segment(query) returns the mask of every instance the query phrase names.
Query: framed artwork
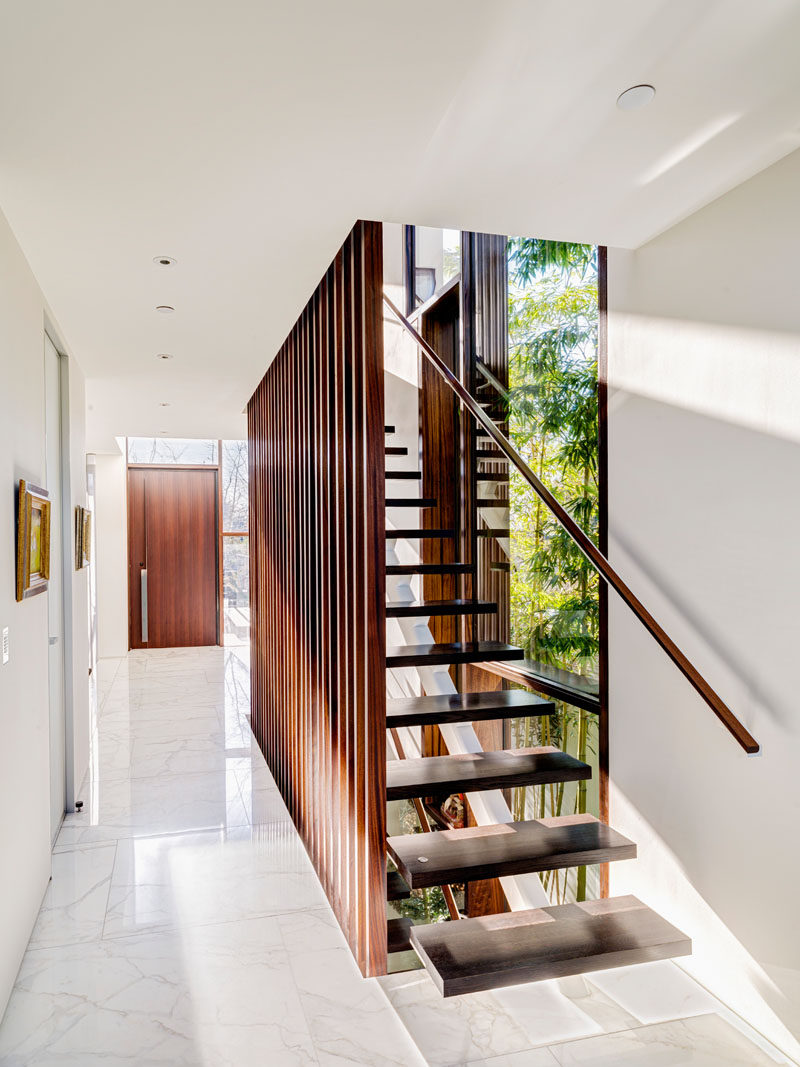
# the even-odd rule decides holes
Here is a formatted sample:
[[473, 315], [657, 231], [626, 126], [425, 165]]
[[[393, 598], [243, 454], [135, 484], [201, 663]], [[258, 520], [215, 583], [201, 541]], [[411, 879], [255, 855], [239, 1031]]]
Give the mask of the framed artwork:
[[77, 571], [90, 563], [91, 557], [91, 521], [92, 513], [81, 506], [76, 506], [75, 511], [75, 567]]
[[83, 557], [82, 562], [84, 566], [88, 565], [91, 561], [91, 542], [92, 520], [92, 512], [86, 509], [82, 509], [83, 514], [82, 527], [82, 551]]
[[17, 520], [17, 547], [16, 596], [17, 602], [44, 591], [48, 588], [50, 569], [50, 513], [51, 507], [47, 491], [21, 479], [19, 485]]

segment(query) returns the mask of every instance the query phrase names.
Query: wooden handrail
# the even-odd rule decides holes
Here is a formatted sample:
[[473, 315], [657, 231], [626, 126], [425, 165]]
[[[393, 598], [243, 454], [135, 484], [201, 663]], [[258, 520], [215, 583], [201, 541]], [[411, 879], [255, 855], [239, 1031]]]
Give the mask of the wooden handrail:
[[439, 374], [456, 394], [464, 406], [522, 475], [599, 574], [617, 593], [682, 673], [748, 755], [759, 752], [759, 744], [679, 648], [617, 573], [607, 558], [537, 476], [505, 436], [501, 433], [465, 387], [385, 293], [382, 299], [405, 330], [410, 334]]

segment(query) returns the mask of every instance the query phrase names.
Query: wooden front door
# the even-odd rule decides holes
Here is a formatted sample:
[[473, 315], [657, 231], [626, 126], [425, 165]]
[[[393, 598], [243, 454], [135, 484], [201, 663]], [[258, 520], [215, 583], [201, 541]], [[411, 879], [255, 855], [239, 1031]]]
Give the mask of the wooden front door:
[[218, 472], [214, 469], [130, 468], [128, 474], [129, 640], [130, 648], [156, 648], [213, 645], [218, 642], [219, 591], [218, 570]]

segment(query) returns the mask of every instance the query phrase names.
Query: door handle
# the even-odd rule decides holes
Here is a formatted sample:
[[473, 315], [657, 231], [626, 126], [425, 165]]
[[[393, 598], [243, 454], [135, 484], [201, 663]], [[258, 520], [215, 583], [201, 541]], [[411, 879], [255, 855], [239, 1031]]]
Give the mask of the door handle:
[[142, 643], [147, 643], [148, 639], [148, 613], [147, 590], [147, 569], [143, 567], [140, 573], [141, 589], [141, 635]]

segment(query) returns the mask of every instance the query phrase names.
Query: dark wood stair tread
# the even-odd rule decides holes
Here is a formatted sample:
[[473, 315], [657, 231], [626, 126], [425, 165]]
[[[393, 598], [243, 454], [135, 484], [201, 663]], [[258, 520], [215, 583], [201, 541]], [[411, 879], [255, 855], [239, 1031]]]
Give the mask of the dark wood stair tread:
[[455, 537], [455, 531], [444, 529], [399, 529], [395, 530], [386, 530], [386, 539], [410, 538], [411, 539], [424, 538], [451, 538]]
[[528, 821], [443, 831], [425, 835], [409, 834], [387, 838], [388, 853], [411, 889], [578, 866], [635, 858], [637, 845], [591, 815], [571, 815]]
[[501, 463], [509, 463], [508, 459], [501, 451], [484, 448], [476, 449], [476, 458], [483, 460], [490, 460]]
[[632, 896], [621, 897], [521, 911], [414, 927], [409, 938], [443, 997], [686, 955], [691, 952], [691, 939]]
[[386, 456], [408, 456], [408, 448], [404, 446], [386, 446], [384, 451]]
[[506, 528], [482, 528], [477, 531], [477, 537], [510, 537], [510, 529]]
[[404, 480], [421, 481], [421, 472], [417, 470], [397, 471], [385, 470], [385, 478], [388, 480]]
[[387, 726], [398, 727], [453, 722], [469, 722], [502, 718], [552, 715], [556, 708], [551, 701], [522, 690], [501, 690], [492, 692], [462, 693], [389, 699], [387, 703]]
[[482, 508], [486, 507], [507, 508], [509, 507], [509, 499], [482, 498], [478, 498], [475, 502], [476, 507]]
[[551, 747], [483, 752], [387, 761], [387, 799], [392, 800], [521, 786], [590, 779], [592, 771], [589, 766], [561, 751]]
[[389, 901], [404, 899], [409, 898], [411, 890], [409, 886], [400, 873], [396, 871], [391, 871], [387, 873], [386, 896]]
[[493, 602], [467, 599], [455, 599], [451, 600], [438, 600], [403, 602], [386, 602], [386, 617], [404, 617], [485, 614], [491, 614], [497, 612], [497, 604]]
[[404, 497], [402, 498], [385, 498], [385, 507], [406, 507], [429, 508], [435, 507], [437, 502], [435, 498], [425, 498], [421, 497], [411, 498]]
[[391, 564], [386, 566], [386, 575], [443, 574], [462, 574], [471, 573], [475, 570], [473, 564], [460, 563], [426, 564], [413, 563], [411, 564]]
[[508, 482], [508, 474], [505, 472], [494, 472], [478, 471], [476, 474], [476, 478], [478, 482], [484, 481], [485, 482]]
[[524, 650], [515, 646], [495, 641], [437, 643], [413, 645], [390, 646], [386, 648], [386, 667], [418, 666], [422, 665], [426, 666], [499, 660], [512, 660], [524, 658]]
[[394, 918], [387, 921], [387, 952], [392, 952], [409, 951], [412, 947], [410, 940], [410, 933], [414, 925], [412, 920], [403, 916], [402, 918]]
[[384, 430], [385, 434], [395, 434], [396, 430], [394, 425], [385, 425]]

